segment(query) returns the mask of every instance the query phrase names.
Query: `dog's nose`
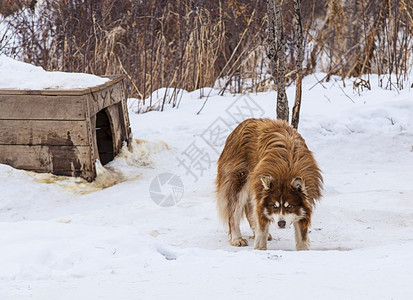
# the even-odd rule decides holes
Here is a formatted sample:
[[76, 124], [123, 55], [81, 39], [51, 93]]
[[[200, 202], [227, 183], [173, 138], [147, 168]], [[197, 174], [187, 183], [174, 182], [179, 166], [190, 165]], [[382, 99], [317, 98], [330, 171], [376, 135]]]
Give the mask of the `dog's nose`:
[[278, 221], [278, 226], [281, 228], [285, 228], [286, 224], [286, 221], [282, 220]]

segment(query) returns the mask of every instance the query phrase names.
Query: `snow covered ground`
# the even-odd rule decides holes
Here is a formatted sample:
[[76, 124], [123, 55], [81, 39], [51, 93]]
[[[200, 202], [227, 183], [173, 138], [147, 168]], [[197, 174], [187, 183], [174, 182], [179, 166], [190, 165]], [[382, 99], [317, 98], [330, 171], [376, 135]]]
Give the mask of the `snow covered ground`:
[[[16, 170], [6, 165], [0, 165], [0, 299], [260, 299], [267, 297], [278, 299], [412, 299], [413, 257], [413, 99], [411, 90], [390, 91], [377, 88], [377, 77], [371, 77], [373, 91], [354, 91], [350, 79], [344, 88], [341, 81], [317, 83], [323, 73], [305, 77], [303, 84], [303, 99], [299, 129], [323, 170], [325, 184], [324, 197], [315, 210], [311, 234], [311, 251], [295, 252], [293, 229], [279, 230], [272, 228], [273, 241], [269, 242], [267, 251], [253, 251], [253, 240], [247, 248], [230, 247], [224, 228], [217, 219], [214, 198], [215, 163], [226, 137], [241, 119], [248, 117], [274, 117], [275, 93], [217, 96], [218, 90], [203, 90], [211, 95], [200, 115], [195, 114], [206, 99], [199, 99], [200, 91], [189, 93], [183, 92], [179, 109], [166, 106], [164, 112], [133, 113], [137, 110], [136, 100], [129, 99], [131, 125], [135, 140], [130, 150], [126, 148], [115, 160], [100, 170], [99, 178], [92, 184], [82, 180]], [[245, 222], [241, 230], [246, 237], [252, 234]], [[294, 87], [288, 89], [289, 100], [293, 99]]]

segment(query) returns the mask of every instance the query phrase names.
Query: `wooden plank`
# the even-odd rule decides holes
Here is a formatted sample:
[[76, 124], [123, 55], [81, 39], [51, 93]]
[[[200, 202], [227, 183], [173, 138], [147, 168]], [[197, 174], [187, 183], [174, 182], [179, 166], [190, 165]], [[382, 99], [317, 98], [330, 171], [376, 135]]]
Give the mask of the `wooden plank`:
[[91, 176], [88, 180], [91, 181], [95, 179], [96, 175], [96, 168], [95, 163], [99, 156], [96, 139], [96, 116], [91, 116], [90, 114], [89, 101], [87, 98], [86, 105], [86, 120], [88, 135], [89, 148], [90, 154], [91, 168], [90, 172]]
[[120, 104], [120, 116], [122, 124], [122, 139], [126, 141], [127, 141], [128, 145], [130, 144], [132, 136], [131, 132], [129, 116], [128, 112], [126, 95], [124, 82], [122, 81], [121, 87], [121, 91], [122, 95], [121, 96], [122, 100]]
[[92, 168], [91, 163], [90, 150], [89, 146], [49, 146], [49, 152], [51, 155], [52, 173], [58, 175], [62, 175], [78, 177], [83, 177], [82, 174], [85, 171], [90, 171]]
[[48, 149], [44, 149], [40, 146], [31, 146], [9, 145], [0, 145], [0, 163], [9, 165], [15, 168], [36, 171], [50, 172], [52, 170], [51, 159]]
[[15, 168], [39, 172], [50, 172], [57, 175], [75, 176], [79, 176], [89, 180], [93, 180], [94, 176], [90, 159], [90, 150], [88, 146], [33, 146], [11, 145], [0, 145], [0, 163], [7, 164]]
[[20, 119], [33, 120], [37, 119], [48, 120], [85, 120], [85, 101], [84, 97], [61, 96], [55, 97], [56, 96], [33, 95], [0, 95], [0, 119]]
[[91, 93], [89, 99], [89, 106], [91, 110], [91, 115], [95, 115], [95, 114], [103, 109], [115, 104], [121, 102], [124, 95], [121, 88], [122, 81], [101, 90], [97, 91]]
[[0, 144], [5, 145], [64, 145], [68, 146], [75, 145], [88, 145], [88, 134], [85, 121], [72, 121], [40, 120], [0, 120]]

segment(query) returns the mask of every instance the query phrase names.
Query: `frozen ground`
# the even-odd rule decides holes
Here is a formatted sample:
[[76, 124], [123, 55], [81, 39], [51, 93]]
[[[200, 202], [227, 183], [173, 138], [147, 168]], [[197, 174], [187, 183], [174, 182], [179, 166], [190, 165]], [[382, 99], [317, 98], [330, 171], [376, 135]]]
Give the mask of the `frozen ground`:
[[[27, 172], [0, 165], [0, 299], [261, 299], [265, 297], [277, 299], [412, 299], [413, 257], [413, 99], [411, 90], [387, 91], [377, 87], [376, 78], [372, 78], [373, 91], [355, 92], [349, 79], [344, 89], [340, 81], [318, 84], [314, 75], [304, 79], [302, 113], [299, 129], [319, 163], [325, 180], [324, 197], [315, 210], [310, 238], [312, 251], [298, 252], [294, 250], [293, 229], [279, 230], [272, 228], [273, 241], [269, 242], [268, 251], [253, 251], [252, 244], [244, 249], [231, 247], [224, 229], [217, 219], [214, 198], [215, 163], [226, 136], [243, 117], [273, 117], [275, 93], [218, 96], [214, 89], [201, 115], [196, 115], [204, 100], [199, 98], [200, 91], [183, 93], [179, 110], [167, 105], [164, 112], [134, 113], [137, 108], [134, 99], [129, 101], [131, 125], [135, 140], [130, 150], [125, 149], [121, 155], [102, 170], [96, 182], [89, 184], [82, 180]], [[242, 227], [244, 236], [252, 235], [246, 223]], [[294, 89], [288, 89], [289, 99], [293, 99]], [[171, 186], [163, 182], [172, 178]]]

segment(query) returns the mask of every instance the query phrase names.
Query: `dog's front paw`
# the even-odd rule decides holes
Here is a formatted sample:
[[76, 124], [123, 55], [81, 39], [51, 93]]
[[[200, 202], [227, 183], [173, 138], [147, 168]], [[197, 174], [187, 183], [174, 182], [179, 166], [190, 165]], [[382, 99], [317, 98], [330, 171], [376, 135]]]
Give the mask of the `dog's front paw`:
[[267, 247], [265, 246], [262, 247], [254, 246], [254, 250], [267, 250]]
[[255, 250], [267, 250], [267, 237], [266, 237], [260, 236], [262, 237], [257, 237], [255, 238], [254, 247]]
[[310, 245], [309, 242], [300, 242], [302, 243], [297, 243], [296, 246], [296, 250], [299, 251], [305, 251], [310, 249]]
[[232, 246], [241, 247], [248, 246], [248, 241], [246, 239], [242, 238], [239, 238], [235, 239], [231, 239], [231, 241], [230, 242]]

